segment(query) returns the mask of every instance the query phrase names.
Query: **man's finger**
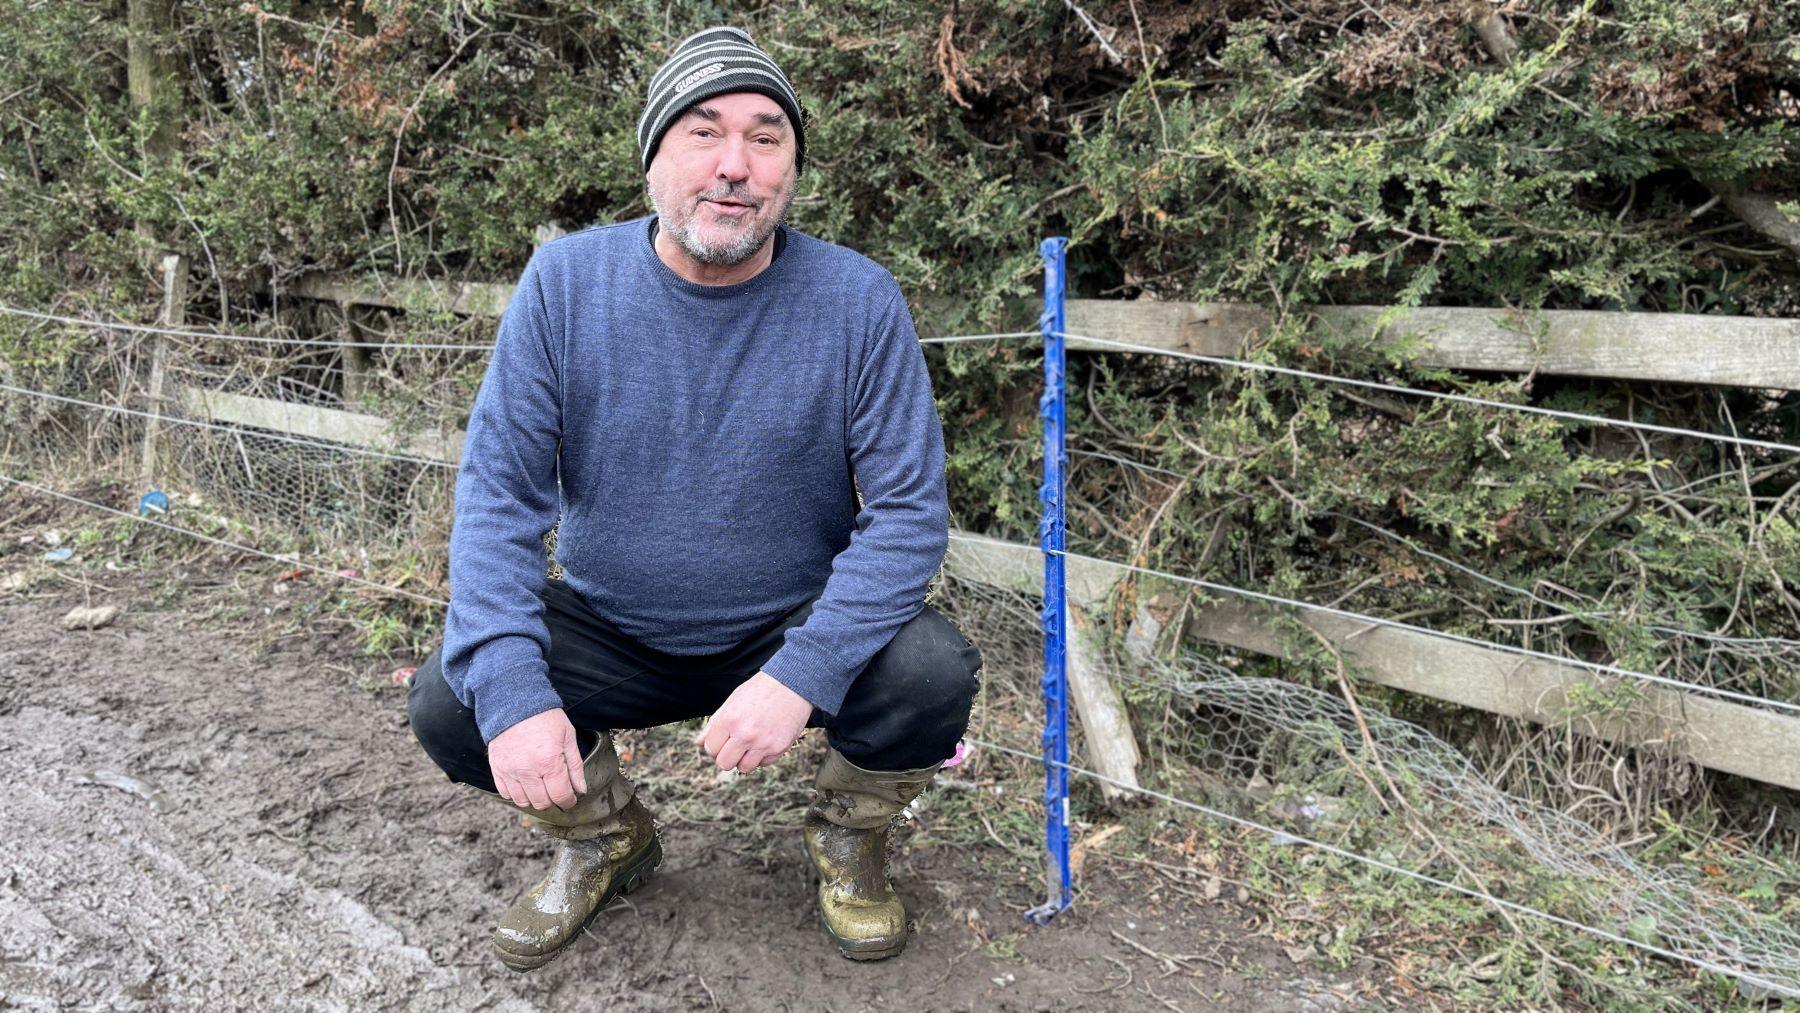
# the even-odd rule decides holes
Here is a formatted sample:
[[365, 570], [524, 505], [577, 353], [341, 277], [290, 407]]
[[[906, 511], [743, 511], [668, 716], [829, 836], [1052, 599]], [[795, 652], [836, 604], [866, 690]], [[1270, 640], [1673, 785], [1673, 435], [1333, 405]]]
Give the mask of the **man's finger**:
[[713, 722], [709, 722], [707, 734], [703, 739], [701, 745], [709, 756], [717, 759], [721, 749], [729, 742], [729, 737], [722, 727]]
[[566, 771], [560, 771], [550, 776], [543, 784], [549, 800], [560, 809], [569, 810], [576, 802], [576, 793]]
[[747, 750], [736, 765], [737, 770], [742, 773], [748, 774], [762, 765], [767, 756], [759, 751]]
[[496, 790], [503, 798], [518, 805], [517, 800], [522, 797], [518, 792], [517, 784], [509, 777], [495, 770], [494, 775]]
[[736, 768], [746, 751], [745, 743], [735, 739], [730, 739], [722, 746], [716, 755], [717, 766], [722, 770], [730, 770]]
[[565, 741], [564, 759], [567, 766], [569, 779], [576, 795], [585, 794], [587, 790], [585, 779], [585, 769], [581, 758], [578, 737], [572, 734]]
[[527, 781], [521, 778], [520, 783], [527, 799], [533, 808], [544, 810], [550, 808], [552, 804], [542, 781]]

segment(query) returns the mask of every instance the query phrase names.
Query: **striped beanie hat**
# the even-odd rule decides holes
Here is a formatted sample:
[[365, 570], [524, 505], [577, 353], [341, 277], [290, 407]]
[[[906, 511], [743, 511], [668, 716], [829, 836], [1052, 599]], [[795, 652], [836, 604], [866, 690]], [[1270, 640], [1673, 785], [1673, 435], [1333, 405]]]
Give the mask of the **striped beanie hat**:
[[699, 31], [680, 42], [650, 82], [646, 105], [636, 130], [646, 173], [667, 128], [691, 106], [713, 96], [733, 92], [754, 92], [768, 96], [785, 110], [796, 139], [796, 173], [803, 167], [805, 149], [802, 110], [791, 84], [772, 58], [754, 43], [748, 33], [736, 27], [720, 26]]

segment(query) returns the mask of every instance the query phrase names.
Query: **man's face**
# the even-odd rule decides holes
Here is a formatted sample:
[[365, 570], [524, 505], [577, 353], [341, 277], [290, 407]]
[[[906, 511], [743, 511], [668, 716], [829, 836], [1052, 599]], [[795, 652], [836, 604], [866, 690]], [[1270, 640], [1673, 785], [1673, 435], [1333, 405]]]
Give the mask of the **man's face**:
[[757, 252], [782, 220], [797, 188], [795, 134], [780, 105], [765, 95], [746, 92], [714, 96], [687, 110], [666, 132], [646, 174], [650, 199], [662, 229], [699, 263], [720, 266], [739, 265]]

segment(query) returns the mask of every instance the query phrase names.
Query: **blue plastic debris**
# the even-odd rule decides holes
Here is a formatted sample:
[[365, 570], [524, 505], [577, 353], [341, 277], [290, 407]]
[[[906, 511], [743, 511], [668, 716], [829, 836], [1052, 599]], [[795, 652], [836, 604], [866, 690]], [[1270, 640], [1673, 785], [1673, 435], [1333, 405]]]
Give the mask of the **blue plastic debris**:
[[138, 513], [141, 515], [160, 514], [168, 512], [170, 505], [169, 497], [163, 491], [154, 489], [141, 496], [138, 505]]
[[71, 558], [74, 550], [70, 547], [61, 547], [46, 551], [43, 556], [43, 559], [49, 562], [56, 563], [62, 562]]

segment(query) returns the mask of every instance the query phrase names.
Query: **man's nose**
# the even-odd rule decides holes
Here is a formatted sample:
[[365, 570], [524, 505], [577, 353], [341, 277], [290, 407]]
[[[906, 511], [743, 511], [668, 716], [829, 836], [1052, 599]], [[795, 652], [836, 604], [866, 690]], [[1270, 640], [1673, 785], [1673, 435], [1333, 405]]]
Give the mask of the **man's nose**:
[[718, 178], [731, 182], [739, 182], [749, 177], [749, 166], [747, 154], [747, 141], [740, 135], [728, 135], [721, 151], [716, 171]]

